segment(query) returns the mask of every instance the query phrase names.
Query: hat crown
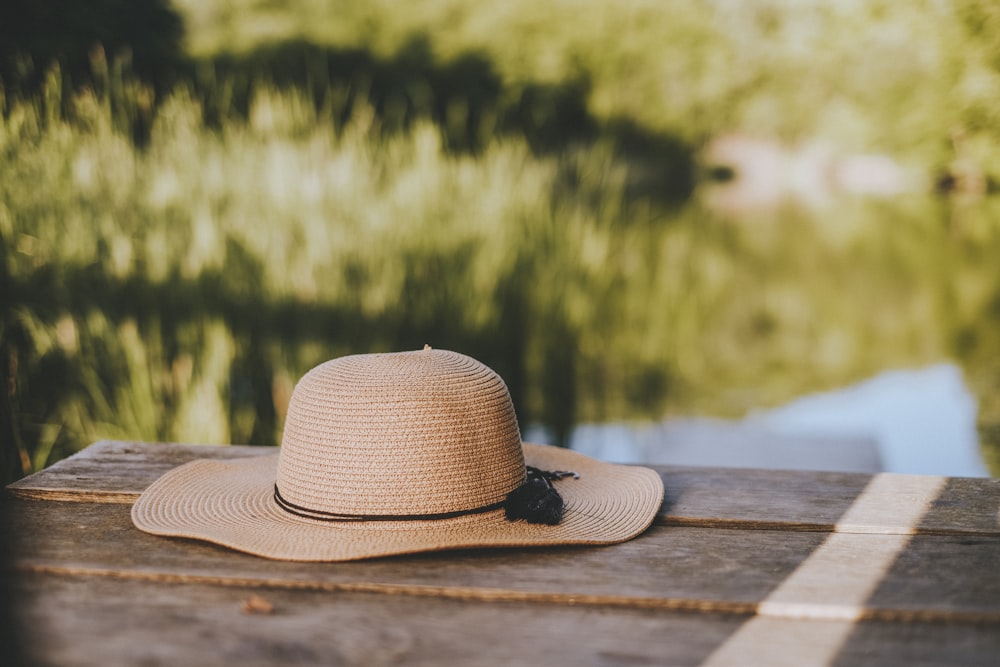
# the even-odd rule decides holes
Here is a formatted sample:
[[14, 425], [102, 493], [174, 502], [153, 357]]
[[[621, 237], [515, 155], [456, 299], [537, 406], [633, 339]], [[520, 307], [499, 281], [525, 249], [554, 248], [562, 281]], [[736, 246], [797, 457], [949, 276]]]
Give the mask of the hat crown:
[[324, 513], [365, 516], [427, 515], [469, 511], [498, 503], [524, 480], [525, 464], [517, 421], [507, 386], [493, 370], [464, 354], [429, 349], [413, 352], [354, 355], [331, 360], [309, 371], [296, 385], [288, 409], [281, 446], [276, 482], [284, 499], [297, 506]]

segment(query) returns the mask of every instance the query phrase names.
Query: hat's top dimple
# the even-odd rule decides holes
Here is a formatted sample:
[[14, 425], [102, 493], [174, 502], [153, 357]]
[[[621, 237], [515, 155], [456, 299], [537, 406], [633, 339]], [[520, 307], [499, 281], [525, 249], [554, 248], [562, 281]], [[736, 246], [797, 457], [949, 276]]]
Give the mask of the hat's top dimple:
[[288, 408], [277, 474], [277, 485], [283, 498], [294, 505], [323, 513], [364, 516], [438, 514], [467, 511], [498, 503], [523, 480], [525, 469], [519, 430], [507, 387], [497, 373], [468, 356], [449, 351], [426, 349], [413, 352], [346, 356], [325, 363], [308, 372], [296, 386]]

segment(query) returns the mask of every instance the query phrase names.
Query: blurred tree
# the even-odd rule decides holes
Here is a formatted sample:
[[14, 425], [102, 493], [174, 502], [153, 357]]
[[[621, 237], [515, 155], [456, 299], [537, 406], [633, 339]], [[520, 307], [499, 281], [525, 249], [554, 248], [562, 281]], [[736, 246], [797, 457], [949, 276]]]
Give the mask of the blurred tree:
[[0, 76], [8, 94], [32, 94], [43, 81], [45, 72], [54, 61], [60, 63], [63, 73], [76, 85], [86, 82], [90, 74], [90, 53], [100, 45], [112, 56], [126, 51], [130, 52], [134, 70], [142, 78], [162, 90], [172, 82], [183, 59], [182, 39], [184, 35], [183, 21], [167, 0], [91, 0], [84, 2], [73, 0], [4, 0], [0, 5]]
[[14, 418], [13, 400], [16, 387], [13, 367], [15, 358], [13, 352], [9, 349], [10, 343], [6, 334], [9, 317], [8, 311], [12, 301], [9, 294], [9, 276], [7, 268], [7, 251], [4, 237], [0, 233], [0, 484], [5, 484], [22, 476], [23, 468], [17, 440], [18, 436]]

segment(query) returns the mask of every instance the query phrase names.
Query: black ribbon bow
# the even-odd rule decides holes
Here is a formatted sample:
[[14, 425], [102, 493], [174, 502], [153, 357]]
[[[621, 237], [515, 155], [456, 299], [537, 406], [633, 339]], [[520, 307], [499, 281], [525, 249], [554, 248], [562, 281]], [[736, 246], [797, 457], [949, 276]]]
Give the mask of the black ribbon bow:
[[557, 525], [561, 520], [564, 508], [564, 501], [551, 483], [567, 477], [580, 478], [577, 473], [566, 471], [547, 471], [530, 466], [526, 466], [526, 481], [508, 494], [504, 502], [505, 515], [508, 521], [523, 519], [534, 524]]

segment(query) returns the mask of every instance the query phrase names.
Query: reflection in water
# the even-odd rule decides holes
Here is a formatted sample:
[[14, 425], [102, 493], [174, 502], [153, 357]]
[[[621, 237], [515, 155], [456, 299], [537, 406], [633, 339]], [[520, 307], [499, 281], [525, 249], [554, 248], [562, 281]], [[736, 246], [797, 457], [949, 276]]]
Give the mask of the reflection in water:
[[[50, 134], [42, 117], [18, 127], [8, 149], [0, 215], [0, 382], [16, 389], [15, 440], [23, 474], [103, 438], [268, 444], [279, 443], [290, 386], [312, 366], [344, 354], [434, 347], [462, 351], [494, 368], [507, 382], [522, 424], [543, 423], [557, 443], [581, 445], [617, 431], [636, 458], [661, 449], [644, 443], [680, 430], [693, 453], [728, 429], [773, 450], [767, 461], [793, 463], [804, 436], [779, 420], [765, 426], [759, 413], [801, 396], [851, 385], [888, 369], [958, 363], [976, 400], [983, 456], [995, 474], [1000, 470], [1000, 275], [1000, 197], [966, 201], [910, 194], [884, 200], [844, 196], [814, 209], [788, 204], [738, 215], [711, 210], [700, 195], [674, 206], [636, 187], [636, 168], [603, 143], [560, 154], [538, 154], [516, 136], [492, 143], [474, 156], [452, 152], [440, 127], [424, 121], [401, 133], [381, 133], [368, 108], [358, 109], [342, 127], [322, 120], [308, 96], [264, 87], [254, 96], [247, 121], [234, 121], [223, 143], [191, 97], [176, 95], [164, 101], [146, 150], [134, 150], [95, 97], [81, 97], [75, 111], [94, 131]], [[914, 421], [926, 409], [887, 406], [874, 423], [837, 412], [838, 429], [807, 433], [813, 451], [797, 466], [900, 470], [897, 439], [885, 439], [883, 418], [901, 412], [921, 434], [934, 431]], [[690, 421], [693, 417], [736, 418], [755, 413], [748, 423]], [[940, 436], [952, 443], [970, 443], [961, 427]], [[586, 425], [642, 423], [661, 422], [655, 429]], [[718, 462], [737, 464], [735, 447]]]
[[917, 371], [890, 371], [845, 390], [807, 397], [761, 416], [763, 422], [780, 433], [790, 434], [819, 432], [836, 436], [869, 435], [876, 437], [885, 470], [890, 472], [963, 476], [982, 476], [987, 474], [978, 452], [975, 400], [963, 382], [960, 369], [952, 365], [940, 365]]
[[[652, 425], [630, 426], [624, 424], [582, 425], [575, 430], [570, 441], [572, 448], [604, 459], [627, 462], [746, 467], [809, 469], [971, 476], [989, 475], [978, 453], [975, 400], [963, 382], [960, 369], [953, 365], [943, 364], [916, 371], [887, 371], [867, 381], [840, 390], [804, 397], [779, 408], [752, 414], [741, 421], [676, 419]], [[545, 432], [532, 428], [527, 437], [545, 439]]]

